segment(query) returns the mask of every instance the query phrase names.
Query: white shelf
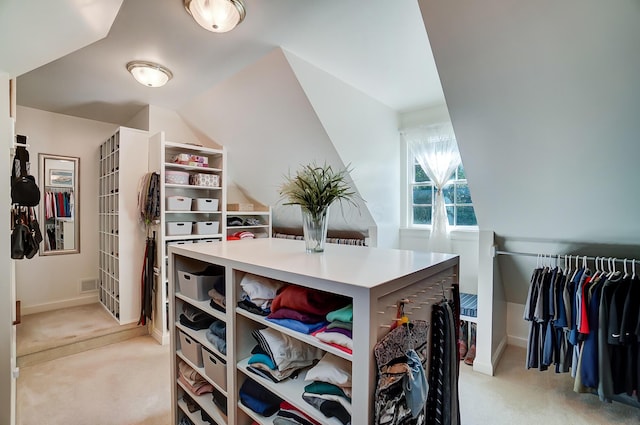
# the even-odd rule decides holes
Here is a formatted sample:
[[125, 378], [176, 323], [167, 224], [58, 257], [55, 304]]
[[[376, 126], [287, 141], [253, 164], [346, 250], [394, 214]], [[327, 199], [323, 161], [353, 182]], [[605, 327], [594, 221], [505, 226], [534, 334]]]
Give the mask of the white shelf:
[[353, 356], [350, 354], [325, 343], [314, 336], [308, 334], [304, 334], [283, 326], [281, 326], [273, 322], [266, 320], [266, 318], [250, 312], [238, 307], [236, 309], [236, 313], [248, 318], [267, 327], [273, 328], [281, 332], [305, 343], [319, 348], [324, 351], [329, 352], [339, 357], [352, 361]]
[[276, 418], [276, 414], [269, 417], [265, 417], [258, 414], [247, 407], [239, 401], [238, 404], [238, 408], [246, 414], [252, 419], [258, 423], [262, 425], [273, 425], [274, 419]]
[[193, 152], [198, 152], [211, 155], [222, 155], [224, 150], [213, 148], [205, 147], [205, 146], [186, 143], [181, 143], [169, 141], [165, 141], [164, 144], [167, 149], [176, 150], [185, 150]]
[[200, 410], [198, 410], [192, 413], [188, 409], [186, 402], [185, 402], [182, 398], [178, 400], [178, 406], [180, 409], [184, 414], [186, 416], [195, 424], [193, 425], [206, 425], [202, 420]]
[[165, 187], [167, 188], [188, 189], [209, 190], [222, 190], [221, 186], [214, 187], [210, 186], [204, 186], [184, 184], [175, 184], [165, 183]]
[[221, 394], [223, 394], [226, 399], [227, 395], [226, 390], [221, 387], [213, 380], [207, 376], [204, 367], [199, 367], [192, 363], [187, 357], [183, 355], [181, 350], [178, 350], [176, 353], [179, 357], [193, 369], [203, 378], [208, 382], [212, 384]]
[[169, 162], [165, 162], [165, 168], [178, 169], [189, 171], [195, 171], [214, 174], [216, 173], [220, 173], [222, 170], [218, 168], [206, 167], [193, 166], [175, 163]]
[[221, 238], [223, 234], [219, 233], [216, 233], [218, 234], [203, 235], [199, 235], [191, 234], [187, 235], [165, 236], [165, 241], [187, 240], [206, 239], [217, 238]]
[[296, 379], [286, 379], [278, 383], [275, 383], [252, 372], [247, 369], [248, 363], [248, 359], [239, 360], [237, 367], [241, 371], [248, 377], [254, 380], [274, 394], [287, 401], [320, 423], [328, 425], [342, 425], [336, 418], [326, 418], [323, 414], [308, 403], [302, 397], [305, 386], [312, 382], [304, 380], [307, 370], [302, 371]]
[[464, 315], [460, 315], [460, 319], [461, 321], [465, 321], [473, 323], [477, 323], [477, 317], [468, 316]]
[[271, 226], [267, 225], [244, 225], [242, 226], [228, 226], [227, 229], [228, 231], [233, 233], [234, 230], [258, 229], [262, 228], [267, 229]]
[[222, 214], [222, 212], [220, 211], [197, 211], [189, 210], [187, 211], [165, 211], [165, 214]]
[[270, 215], [270, 211], [227, 211], [228, 216], [243, 216], [250, 215], [248, 216], [257, 215], [266, 216]]
[[[195, 395], [184, 386], [180, 381], [176, 380], [177, 385], [181, 387], [183, 391], [191, 397], [216, 423], [221, 424], [227, 424], [227, 419], [213, 401], [211, 393], [207, 393], [202, 395]], [[186, 402], [184, 405], [186, 410]]]
[[189, 304], [218, 319], [227, 322], [228, 320], [226, 314], [211, 307], [209, 300], [203, 301], [198, 301], [186, 296], [179, 292], [175, 292], [175, 297]]

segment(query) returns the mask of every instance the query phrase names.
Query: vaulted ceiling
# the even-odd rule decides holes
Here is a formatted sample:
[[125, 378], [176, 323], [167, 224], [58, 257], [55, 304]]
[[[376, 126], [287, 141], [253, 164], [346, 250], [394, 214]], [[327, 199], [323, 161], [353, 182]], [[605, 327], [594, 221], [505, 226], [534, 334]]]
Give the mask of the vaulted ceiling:
[[[280, 47], [397, 111], [406, 111], [444, 102], [442, 92], [417, 2], [413, 0], [400, 1], [374, 0], [363, 2], [356, 0], [301, 1], [297, 0], [245, 0], [247, 17], [235, 30], [222, 34], [211, 33], [198, 26], [185, 10], [182, 0], [35, 0], [28, 2], [9, 2], [3, 8], [2, 23], [15, 23], [0, 29], [4, 40], [12, 39], [12, 44], [0, 50], [7, 63], [19, 63], [6, 71], [18, 77], [18, 103], [23, 106], [103, 121], [124, 124], [145, 105], [150, 104], [176, 110], [201, 93], [224, 81], [261, 58], [276, 47]], [[138, 85], [126, 71], [125, 64], [134, 59], [149, 60], [163, 64], [173, 71], [174, 77], [165, 87], [154, 89]], [[109, 29], [104, 39], [94, 37], [86, 47], [77, 42], [87, 32], [87, 28]], [[46, 63], [37, 63], [26, 59], [39, 56], [30, 54], [39, 44], [50, 50]]]

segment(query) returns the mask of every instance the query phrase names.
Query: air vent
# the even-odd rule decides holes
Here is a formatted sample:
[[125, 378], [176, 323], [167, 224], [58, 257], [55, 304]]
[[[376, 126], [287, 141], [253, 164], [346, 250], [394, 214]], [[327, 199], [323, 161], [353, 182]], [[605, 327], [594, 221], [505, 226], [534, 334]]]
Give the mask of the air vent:
[[98, 289], [97, 279], [83, 279], [85, 280], [81, 280], [80, 292], [83, 293], [95, 291], [99, 290]]

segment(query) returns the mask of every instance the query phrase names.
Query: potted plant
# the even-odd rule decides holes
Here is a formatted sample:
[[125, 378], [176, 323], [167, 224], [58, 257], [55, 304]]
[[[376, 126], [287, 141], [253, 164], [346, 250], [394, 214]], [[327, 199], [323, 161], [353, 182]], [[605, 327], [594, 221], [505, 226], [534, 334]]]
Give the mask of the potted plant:
[[323, 252], [326, 238], [329, 206], [337, 201], [341, 203], [345, 201], [357, 207], [356, 198], [356, 192], [352, 190], [347, 180], [350, 169], [335, 170], [325, 163], [322, 167], [315, 162], [301, 167], [293, 176], [286, 176], [285, 181], [280, 188], [280, 194], [285, 200], [284, 205], [299, 205], [302, 211], [303, 231], [307, 252]]

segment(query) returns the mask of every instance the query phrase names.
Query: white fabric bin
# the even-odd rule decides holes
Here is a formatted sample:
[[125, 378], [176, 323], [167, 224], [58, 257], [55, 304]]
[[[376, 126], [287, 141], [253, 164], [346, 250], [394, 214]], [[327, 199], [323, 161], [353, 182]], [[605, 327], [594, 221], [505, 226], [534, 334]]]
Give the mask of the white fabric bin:
[[209, 299], [208, 291], [212, 289], [217, 281], [224, 278], [222, 275], [210, 276], [198, 275], [183, 271], [178, 271], [178, 284], [180, 293], [192, 299], [200, 301], [204, 301]]
[[202, 346], [201, 344], [187, 335], [183, 332], [179, 331], [180, 348], [183, 355], [197, 367], [203, 367]]
[[167, 229], [166, 230], [167, 236], [177, 236], [190, 235], [192, 231], [193, 223], [191, 222], [166, 222]]
[[210, 351], [203, 346], [202, 349], [202, 355], [204, 366], [206, 376], [210, 378], [224, 390], [227, 388], [226, 383], [227, 379], [226, 372], [226, 361], [217, 354]]
[[166, 209], [169, 211], [190, 211], [192, 204], [192, 198], [188, 197], [180, 196], [170, 196], [166, 198]]
[[195, 222], [194, 234], [201, 235], [210, 235], [219, 233], [219, 221], [211, 221], [209, 222]]
[[218, 211], [219, 204], [219, 200], [214, 198], [196, 198], [192, 200], [192, 210], [197, 211]]

